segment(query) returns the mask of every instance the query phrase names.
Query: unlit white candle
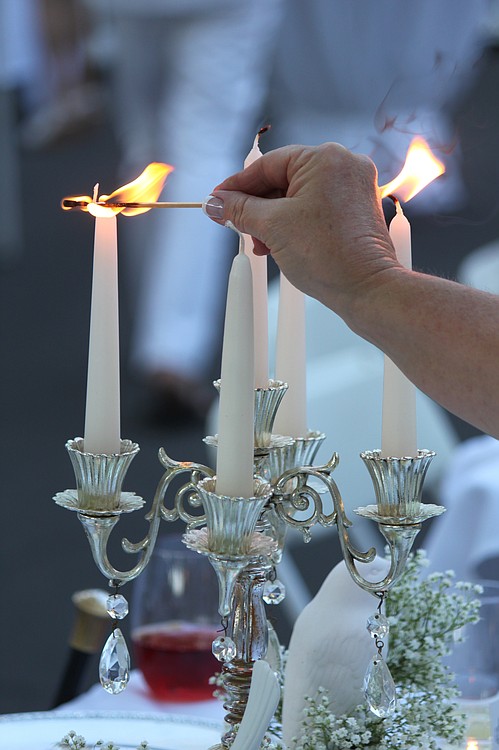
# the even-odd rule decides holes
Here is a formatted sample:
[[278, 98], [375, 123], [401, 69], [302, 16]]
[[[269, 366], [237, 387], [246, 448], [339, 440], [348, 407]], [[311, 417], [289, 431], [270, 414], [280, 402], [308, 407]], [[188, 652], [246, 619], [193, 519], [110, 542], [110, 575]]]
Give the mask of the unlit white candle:
[[[245, 251], [250, 260], [253, 278], [253, 304], [254, 326], [254, 369], [255, 375], [254, 388], [267, 388], [269, 375], [268, 346], [268, 319], [267, 256], [256, 256], [253, 252], [254, 243], [250, 235], [245, 235]], [[262, 156], [259, 146], [259, 135], [257, 135], [251, 149], [244, 162], [245, 168]]]
[[249, 258], [244, 252], [244, 242], [241, 236], [240, 250], [233, 262], [229, 278], [226, 307], [221, 368], [217, 459], [216, 470], [216, 494], [234, 497], [253, 497], [254, 427], [254, 343], [252, 273]]
[[117, 266], [117, 228], [115, 215], [96, 216], [95, 223], [95, 233], [88, 366], [84, 443], [85, 452], [111, 454], [120, 452], [120, 400], [119, 355], [118, 279]]
[[[412, 457], [417, 455], [416, 402], [416, 395], [414, 386], [389, 358], [385, 355], [384, 364], [383, 407], [382, 424], [382, 443], [381, 456], [386, 457]], [[398, 201], [396, 205], [397, 212], [390, 224], [389, 231], [399, 262], [405, 267], [410, 269], [412, 265], [411, 250], [411, 231], [410, 224], [405, 216]]]
[[276, 379], [288, 383], [288, 389], [279, 407], [274, 424], [274, 433], [281, 434], [297, 438], [306, 436], [308, 431], [307, 424], [306, 389], [306, 346], [305, 323], [305, 298], [302, 292], [297, 289], [281, 274], [276, 346], [276, 356], [275, 373]]

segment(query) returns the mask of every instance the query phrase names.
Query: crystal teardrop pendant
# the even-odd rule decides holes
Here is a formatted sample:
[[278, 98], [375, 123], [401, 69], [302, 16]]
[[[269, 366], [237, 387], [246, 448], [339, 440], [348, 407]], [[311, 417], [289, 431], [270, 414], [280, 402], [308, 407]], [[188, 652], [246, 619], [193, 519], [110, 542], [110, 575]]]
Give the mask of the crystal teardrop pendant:
[[124, 690], [129, 680], [130, 666], [130, 658], [128, 649], [122, 633], [119, 628], [115, 628], [105, 643], [101, 656], [99, 664], [99, 675], [101, 684], [106, 691], [112, 694], [118, 694]]
[[364, 680], [364, 695], [371, 711], [377, 716], [381, 718], [385, 718], [394, 712], [396, 705], [396, 689], [395, 684], [386, 663], [380, 655], [376, 654], [371, 660], [366, 672]]

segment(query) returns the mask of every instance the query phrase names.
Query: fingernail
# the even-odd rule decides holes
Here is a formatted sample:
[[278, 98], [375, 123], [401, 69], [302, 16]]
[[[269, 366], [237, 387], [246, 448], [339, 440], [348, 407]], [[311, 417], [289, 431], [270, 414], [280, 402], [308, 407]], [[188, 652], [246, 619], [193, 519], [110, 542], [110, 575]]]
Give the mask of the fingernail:
[[223, 219], [224, 215], [224, 203], [222, 199], [217, 196], [210, 195], [203, 201], [203, 210], [205, 214], [209, 217], [213, 219], [219, 220]]

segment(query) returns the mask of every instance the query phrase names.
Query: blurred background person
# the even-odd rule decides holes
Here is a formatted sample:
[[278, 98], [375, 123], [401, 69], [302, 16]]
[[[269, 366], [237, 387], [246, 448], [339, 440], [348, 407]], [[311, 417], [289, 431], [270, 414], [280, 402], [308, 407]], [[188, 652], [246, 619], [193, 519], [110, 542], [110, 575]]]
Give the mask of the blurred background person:
[[[175, 166], [162, 195], [171, 201], [202, 201], [216, 181], [241, 167], [259, 127], [268, 86], [273, 53], [282, 12], [280, 0], [242, 0], [236, 4], [228, 0], [209, 5], [199, 0], [144, 0], [140, 3], [121, 0], [111, 3], [116, 47], [113, 68], [115, 127], [122, 153], [121, 174], [123, 182], [138, 175], [149, 161], [163, 161]], [[234, 236], [210, 225], [199, 210], [158, 210], [122, 228], [130, 233], [132, 297], [138, 288], [131, 351], [132, 366], [153, 393], [151, 412], [156, 420], [204, 415], [215, 392], [210, 383], [214, 362], [218, 361], [223, 305]]]
[[495, 3], [490, 0], [443, 0], [437, 3], [427, 0], [410, 3], [381, 0], [371, 3], [360, 0], [316, 0], [306, 4], [298, 0], [289, 0], [275, 59], [269, 107], [273, 127], [269, 139], [275, 147], [299, 142], [314, 145], [327, 141], [335, 141], [356, 152], [370, 155], [378, 168], [380, 185], [388, 182], [400, 171], [410, 142], [415, 135], [423, 136], [447, 167], [447, 173], [415, 199], [411, 207], [432, 212], [464, 204], [465, 193], [459, 170], [459, 150], [452, 115], [452, 103], [472, 80], [475, 65], [491, 32]]
[[[37, 149], [49, 147], [61, 139], [82, 131], [101, 122], [103, 115], [103, 93], [89, 48], [93, 29], [93, 13], [85, 0], [40, 0], [32, 5], [32, 14], [36, 22], [38, 60], [35, 78], [38, 82], [36, 89], [37, 101], [24, 118], [20, 134], [22, 145], [28, 148]], [[17, 0], [6, 0], [14, 5]]]

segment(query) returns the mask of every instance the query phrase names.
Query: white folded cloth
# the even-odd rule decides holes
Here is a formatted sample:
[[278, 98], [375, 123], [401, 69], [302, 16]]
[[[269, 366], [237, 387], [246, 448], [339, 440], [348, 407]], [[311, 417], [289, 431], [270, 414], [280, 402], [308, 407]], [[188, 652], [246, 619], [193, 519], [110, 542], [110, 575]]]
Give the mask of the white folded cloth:
[[[331, 710], [337, 715], [349, 712], [364, 701], [363, 690], [363, 679], [371, 658], [376, 652], [375, 644], [366, 629], [367, 618], [377, 610], [378, 600], [355, 583], [347, 570], [345, 562], [341, 561], [330, 572], [315, 597], [305, 608], [296, 621], [291, 638], [286, 666], [283, 705], [283, 739], [288, 747], [292, 747], [292, 738], [300, 736], [300, 725], [306, 705], [305, 696], [315, 697], [320, 686], [328, 691]], [[357, 569], [364, 578], [372, 582], [381, 582], [388, 572], [389, 564], [387, 560], [378, 557], [369, 564], [358, 563]]]
[[456, 450], [442, 481], [440, 502], [447, 507], [447, 512], [433, 521], [424, 544], [430, 561], [430, 569], [437, 571], [453, 569], [458, 580], [475, 580], [486, 577], [499, 578], [499, 441], [489, 436], [480, 436], [464, 442]]

